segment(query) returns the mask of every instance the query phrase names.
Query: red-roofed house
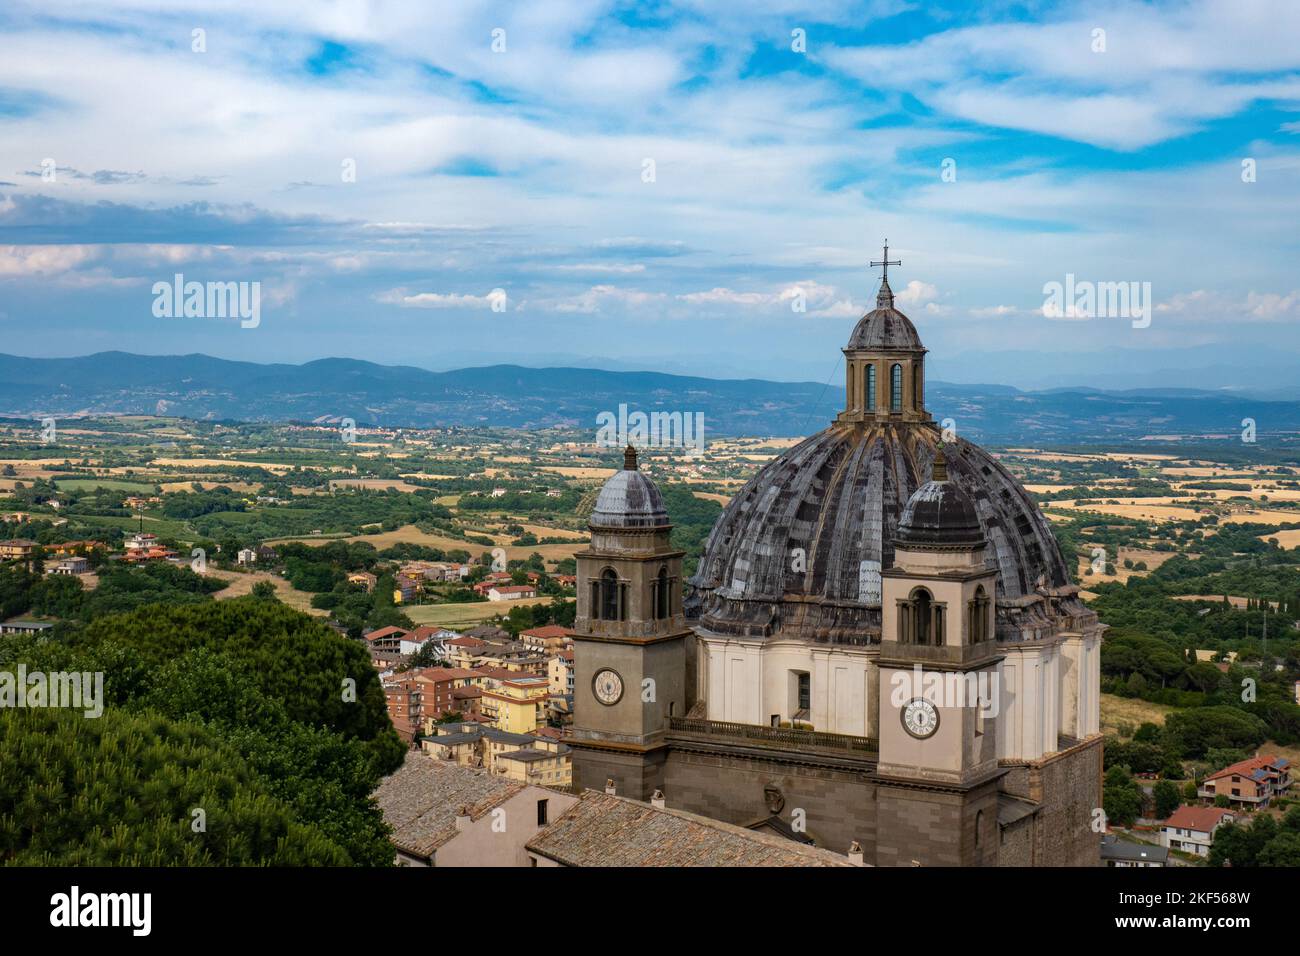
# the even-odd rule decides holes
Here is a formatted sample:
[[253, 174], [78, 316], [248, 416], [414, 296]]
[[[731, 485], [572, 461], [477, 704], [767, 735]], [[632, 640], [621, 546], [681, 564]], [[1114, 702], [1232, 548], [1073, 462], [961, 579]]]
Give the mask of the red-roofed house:
[[1272, 798], [1283, 794], [1290, 785], [1289, 760], [1271, 755], [1260, 755], [1231, 765], [1205, 778], [1198, 790], [1198, 796], [1212, 801], [1219, 795], [1225, 795], [1231, 802], [1260, 807], [1267, 806]]
[[1234, 812], [1228, 809], [1213, 807], [1189, 806], [1181, 806], [1161, 825], [1160, 846], [1208, 857], [1215, 833], [1222, 824], [1232, 822], [1237, 818]]
[[546, 625], [521, 631], [518, 638], [525, 644], [550, 654], [558, 652], [567, 644], [571, 644], [570, 629], [559, 625]]

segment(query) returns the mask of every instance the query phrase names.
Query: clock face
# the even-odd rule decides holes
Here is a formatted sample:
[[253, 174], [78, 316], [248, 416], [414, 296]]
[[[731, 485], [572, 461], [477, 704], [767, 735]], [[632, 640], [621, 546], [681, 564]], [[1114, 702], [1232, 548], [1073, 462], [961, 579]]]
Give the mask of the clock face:
[[606, 705], [614, 705], [621, 699], [624, 689], [623, 680], [618, 673], [610, 669], [602, 669], [596, 673], [593, 679], [593, 691], [598, 701]]
[[904, 729], [915, 738], [922, 739], [928, 738], [936, 732], [939, 721], [939, 714], [933, 703], [923, 698], [914, 698], [903, 707], [900, 715]]

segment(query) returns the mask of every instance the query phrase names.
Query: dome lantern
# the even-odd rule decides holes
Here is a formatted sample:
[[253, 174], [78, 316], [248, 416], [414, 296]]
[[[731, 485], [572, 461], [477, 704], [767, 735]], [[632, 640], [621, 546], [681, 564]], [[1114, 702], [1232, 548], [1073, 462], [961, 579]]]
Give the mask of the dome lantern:
[[900, 422], [927, 422], [932, 420], [924, 405], [924, 356], [926, 351], [911, 320], [895, 307], [894, 295], [888, 281], [888, 265], [901, 265], [901, 260], [890, 260], [887, 239], [882, 260], [870, 262], [872, 266], [880, 266], [884, 269], [875, 309], [869, 312], [857, 323], [843, 352], [846, 360], [846, 405], [836, 421], [849, 423]]

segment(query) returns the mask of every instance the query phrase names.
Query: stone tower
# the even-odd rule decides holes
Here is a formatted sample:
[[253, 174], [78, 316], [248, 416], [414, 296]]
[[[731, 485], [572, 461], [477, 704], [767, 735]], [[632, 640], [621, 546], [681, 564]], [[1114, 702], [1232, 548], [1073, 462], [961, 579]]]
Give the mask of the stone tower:
[[[942, 447], [933, 462], [931, 479], [910, 497], [898, 526], [893, 567], [882, 573], [882, 629], [879, 662], [880, 721], [877, 861], [885, 865], [915, 862], [948, 865], [987, 865], [997, 859], [998, 762], [997, 719], [1001, 701], [1000, 665], [1003, 658], [994, 637], [994, 599], [998, 574], [984, 560], [985, 537], [971, 500], [948, 477]], [[934, 832], [916, 831], [918, 819], [935, 822]], [[928, 814], [917, 814], [917, 802], [929, 803]], [[919, 791], [915, 783], [938, 784]]]
[[688, 705], [691, 632], [686, 626], [681, 607], [681, 551], [673, 550], [670, 541], [671, 526], [658, 487], [638, 469], [636, 450], [627, 446], [624, 467], [602, 487], [589, 522], [592, 539], [589, 549], [577, 554], [577, 613], [573, 631], [575, 680], [574, 721], [568, 743], [573, 747], [573, 778], [576, 789], [602, 789], [611, 778], [619, 795], [647, 801], [662, 786], [669, 716], [684, 716]]

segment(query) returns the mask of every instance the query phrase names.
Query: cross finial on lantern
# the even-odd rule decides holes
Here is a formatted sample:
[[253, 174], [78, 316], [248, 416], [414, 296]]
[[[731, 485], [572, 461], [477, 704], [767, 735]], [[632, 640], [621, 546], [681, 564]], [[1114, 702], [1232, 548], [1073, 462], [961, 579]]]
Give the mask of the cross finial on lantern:
[[883, 267], [882, 278], [882, 282], [887, 283], [887, 273], [889, 265], [901, 265], [901, 260], [889, 260], [889, 256], [888, 251], [889, 247], [887, 237], [884, 243], [884, 255], [882, 261], [871, 261], [869, 266], [874, 267], [879, 266]]

